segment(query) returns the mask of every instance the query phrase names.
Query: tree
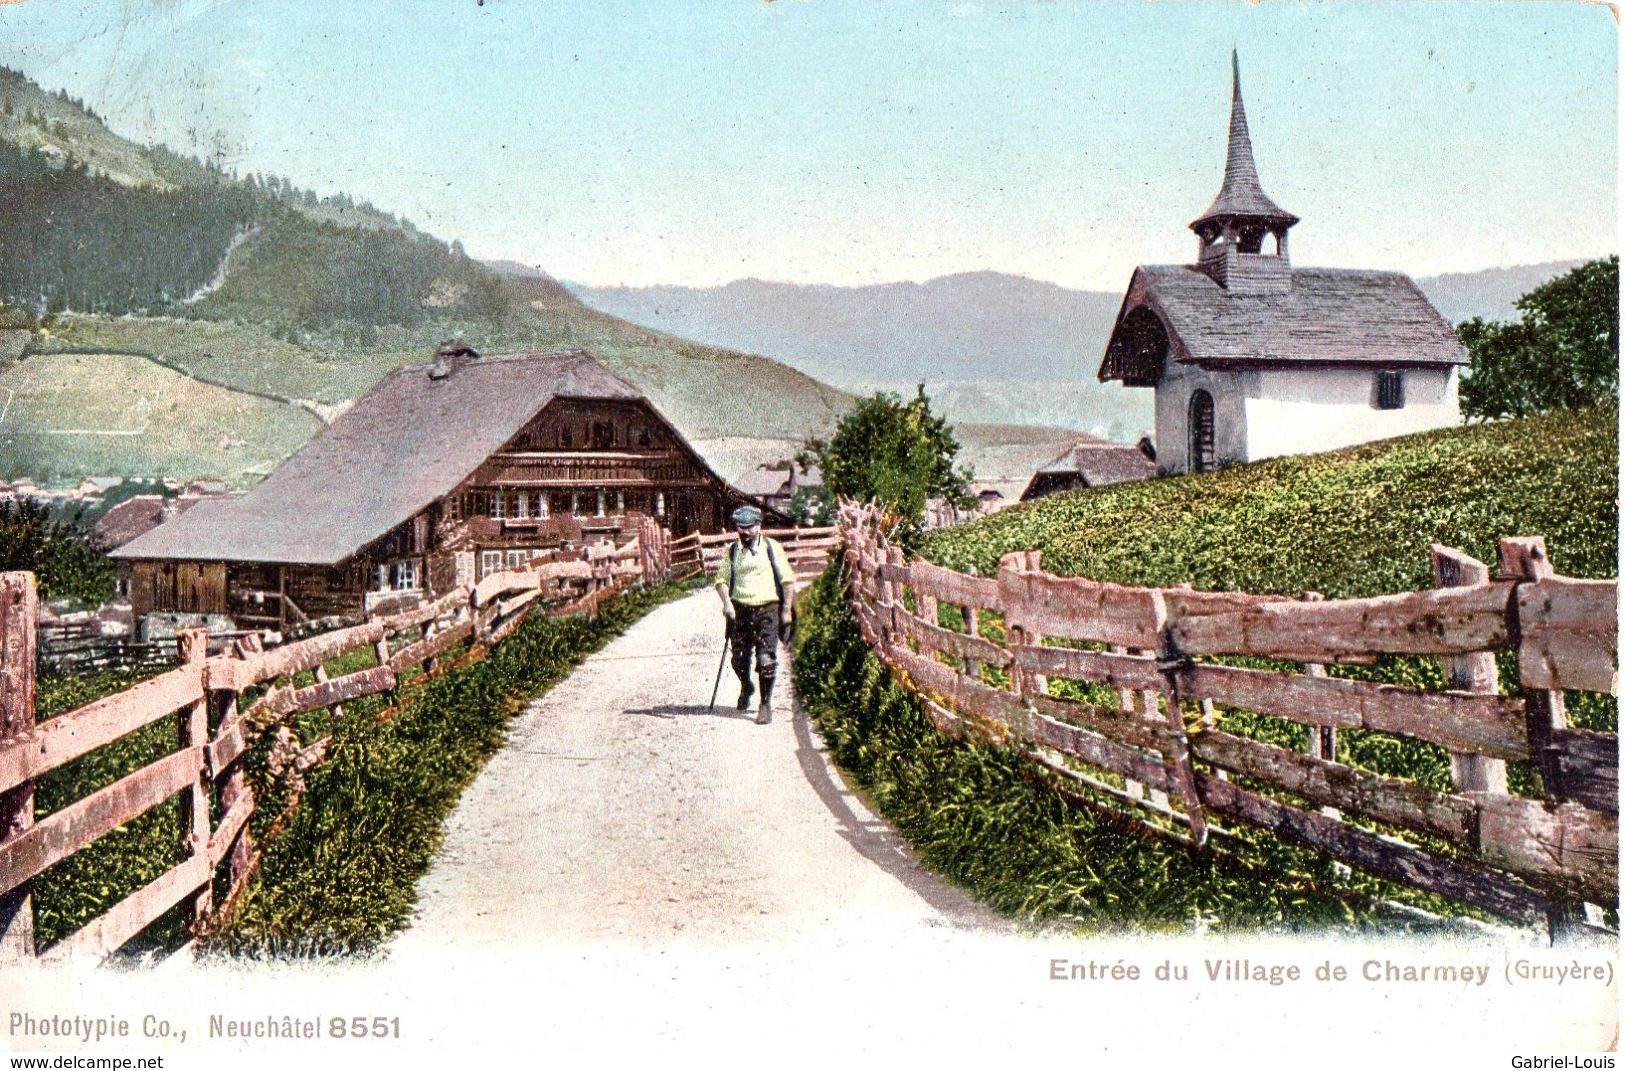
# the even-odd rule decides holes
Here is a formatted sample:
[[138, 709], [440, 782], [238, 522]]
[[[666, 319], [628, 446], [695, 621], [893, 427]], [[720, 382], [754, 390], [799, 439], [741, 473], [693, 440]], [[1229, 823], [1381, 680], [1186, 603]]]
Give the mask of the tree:
[[1522, 318], [1515, 323], [1488, 322], [1476, 317], [1458, 326], [1458, 334], [1472, 361], [1461, 385], [1461, 407], [1466, 418], [1487, 419], [1522, 416], [1618, 401], [1619, 321], [1619, 279], [1617, 255], [1584, 264], [1527, 292], [1516, 303]]
[[834, 524], [834, 502], [827, 488], [820, 486], [799, 488], [793, 495], [788, 506], [788, 512], [791, 518], [797, 525], [819, 527]]
[[0, 503], [0, 571], [27, 570], [37, 574], [41, 591], [46, 598], [72, 597], [92, 606], [98, 605], [113, 594], [114, 569], [111, 560], [91, 547], [85, 535], [74, 527], [54, 521], [48, 510], [31, 499]]
[[803, 463], [815, 463], [821, 468], [824, 487], [832, 497], [878, 501], [894, 510], [906, 522], [905, 535], [916, 535], [922, 527], [927, 499], [940, 496], [954, 505], [968, 508], [971, 499], [966, 489], [972, 472], [953, 468], [960, 447], [945, 419], [932, 413], [922, 384], [913, 399], [905, 402], [895, 393], [881, 392], [860, 401], [839, 423], [830, 441], [810, 440], [802, 453]]

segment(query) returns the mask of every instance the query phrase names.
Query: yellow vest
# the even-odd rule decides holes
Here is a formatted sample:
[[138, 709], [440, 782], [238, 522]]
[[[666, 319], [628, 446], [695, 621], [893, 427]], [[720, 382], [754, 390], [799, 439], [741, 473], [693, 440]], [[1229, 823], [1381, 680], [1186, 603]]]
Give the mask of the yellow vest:
[[725, 590], [732, 589], [732, 600], [744, 606], [760, 606], [778, 602], [779, 594], [773, 567], [777, 564], [779, 577], [787, 583], [795, 576], [789, 566], [782, 547], [777, 541], [765, 536], [759, 536], [751, 548], [737, 541], [729, 545], [724, 551], [715, 582], [716, 586]]

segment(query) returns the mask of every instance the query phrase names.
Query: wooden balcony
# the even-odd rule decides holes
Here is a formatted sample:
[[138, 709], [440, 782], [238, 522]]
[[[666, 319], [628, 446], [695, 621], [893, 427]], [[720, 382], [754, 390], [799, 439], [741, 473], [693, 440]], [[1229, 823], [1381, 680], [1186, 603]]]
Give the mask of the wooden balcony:
[[513, 452], [497, 454], [483, 466], [474, 482], [516, 488], [566, 488], [586, 486], [671, 486], [703, 483], [701, 475], [684, 456], [676, 452], [557, 451], [553, 452]]

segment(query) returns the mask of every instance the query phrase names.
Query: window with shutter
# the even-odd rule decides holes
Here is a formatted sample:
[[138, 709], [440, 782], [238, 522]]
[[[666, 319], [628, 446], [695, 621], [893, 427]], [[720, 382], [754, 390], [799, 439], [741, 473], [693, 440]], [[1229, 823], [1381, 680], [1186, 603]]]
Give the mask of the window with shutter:
[[1377, 408], [1387, 410], [1399, 409], [1404, 407], [1403, 377], [1399, 371], [1383, 371], [1377, 373]]

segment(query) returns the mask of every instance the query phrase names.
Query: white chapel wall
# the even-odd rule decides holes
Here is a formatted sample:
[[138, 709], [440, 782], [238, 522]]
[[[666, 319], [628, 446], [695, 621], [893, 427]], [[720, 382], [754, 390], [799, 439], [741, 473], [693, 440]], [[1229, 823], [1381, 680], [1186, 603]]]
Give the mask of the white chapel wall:
[[1245, 451], [1248, 460], [1325, 451], [1460, 423], [1456, 368], [1402, 369], [1404, 406], [1396, 409], [1378, 409], [1375, 369], [1313, 368], [1249, 372], [1244, 422], [1248, 439]]
[[1191, 397], [1197, 389], [1207, 390], [1215, 402], [1215, 456], [1222, 465], [1247, 460], [1247, 396], [1246, 374], [1207, 371], [1195, 365], [1169, 360], [1156, 389], [1155, 406], [1155, 438], [1158, 470], [1169, 473], [1190, 472], [1189, 413]]

